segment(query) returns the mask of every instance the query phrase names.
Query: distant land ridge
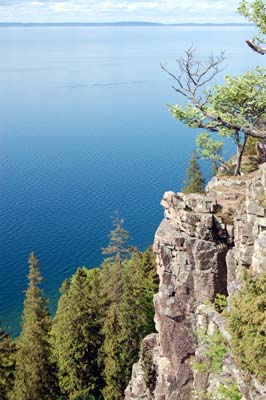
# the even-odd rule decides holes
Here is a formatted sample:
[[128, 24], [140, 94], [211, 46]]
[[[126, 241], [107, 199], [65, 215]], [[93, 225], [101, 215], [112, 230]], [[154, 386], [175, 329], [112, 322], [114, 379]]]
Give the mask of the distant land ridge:
[[245, 23], [176, 23], [168, 24], [152, 22], [136, 21], [122, 21], [120, 22], [98, 22], [94, 23], [90, 22], [49, 22], [51, 23], [41, 22], [37, 23], [33, 22], [21, 23], [23, 22], [0, 22], [0, 27], [37, 27], [41, 26], [48, 27], [100, 27], [104, 26], [119, 27], [125, 27], [136, 26], [134, 27], [143, 26], [153, 27], [160, 26], [164, 27], [173, 26], [203, 26], [201, 27], [210, 26], [250, 26], [253, 24]]

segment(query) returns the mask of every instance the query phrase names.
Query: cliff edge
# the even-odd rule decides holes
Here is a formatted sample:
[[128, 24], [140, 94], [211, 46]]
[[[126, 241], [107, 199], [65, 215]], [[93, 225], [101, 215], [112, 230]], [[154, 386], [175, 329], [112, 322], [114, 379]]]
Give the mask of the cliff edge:
[[210, 393], [216, 393], [221, 383], [225, 387], [231, 382], [235, 382], [243, 400], [261, 400], [266, 398], [266, 388], [254, 379], [251, 384], [245, 383], [242, 372], [237, 368], [230, 350], [227, 350], [219, 370], [193, 368], [193, 362], [200, 361], [204, 364], [204, 349], [206, 345], [198, 333], [201, 332], [214, 338], [217, 332], [227, 339], [228, 335], [225, 318], [211, 306], [217, 294], [231, 296], [239, 289], [243, 279], [243, 271], [248, 271], [254, 275], [266, 273], [266, 164], [262, 164], [257, 171], [238, 177], [214, 177], [207, 186], [205, 194], [188, 194], [166, 192], [161, 203], [164, 208], [164, 218], [155, 235], [154, 250], [157, 260], [157, 270], [160, 280], [159, 292], [154, 297], [156, 332], [144, 338], [139, 362], [133, 366], [132, 378], [125, 392], [125, 400], [179, 400], [206, 399], [213, 398]]

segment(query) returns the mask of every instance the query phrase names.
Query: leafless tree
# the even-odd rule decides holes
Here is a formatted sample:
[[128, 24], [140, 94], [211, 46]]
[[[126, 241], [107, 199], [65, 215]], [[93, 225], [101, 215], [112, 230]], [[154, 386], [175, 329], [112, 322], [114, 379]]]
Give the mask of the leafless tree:
[[[173, 87], [175, 91], [184, 97], [201, 112], [202, 117], [201, 121], [195, 120], [195, 126], [215, 132], [219, 131], [220, 126], [236, 132], [241, 132], [245, 135], [260, 139], [266, 139], [266, 135], [265, 124], [254, 124], [250, 121], [246, 120], [245, 123], [240, 124], [231, 122], [220, 116], [218, 116], [207, 107], [212, 92], [202, 94], [202, 89], [220, 72], [224, 69], [221, 64], [222, 64], [225, 58], [223, 53], [216, 57], [211, 55], [206, 62], [196, 60], [195, 52], [192, 46], [185, 52], [185, 56], [176, 60], [178, 68], [178, 74], [175, 74], [169, 71], [165, 66], [161, 64], [161, 68], [170, 76], [173, 78], [176, 83]], [[234, 112], [232, 109], [232, 116]]]
[[187, 99], [189, 104], [193, 106], [199, 113], [189, 115], [189, 120], [183, 120], [191, 126], [205, 129], [212, 132], [219, 132], [220, 128], [225, 128], [232, 132], [230, 137], [236, 142], [237, 149], [236, 165], [234, 175], [240, 174], [240, 168], [243, 155], [248, 136], [251, 136], [260, 139], [266, 139], [265, 123], [260, 116], [265, 113], [264, 106], [261, 111], [257, 108], [253, 110], [254, 118], [247, 118], [243, 121], [239, 122], [231, 122], [237, 120], [233, 117], [239, 112], [238, 105], [233, 105], [227, 109], [227, 117], [221, 113], [216, 113], [210, 105], [210, 101], [213, 95], [211, 90], [205, 88], [212, 79], [224, 69], [223, 64], [225, 57], [223, 52], [218, 56], [210, 55], [206, 62], [197, 60], [193, 47], [191, 47], [185, 52], [185, 56], [176, 60], [178, 68], [178, 74], [171, 73], [163, 64], [161, 67], [175, 82], [173, 89], [178, 93]]

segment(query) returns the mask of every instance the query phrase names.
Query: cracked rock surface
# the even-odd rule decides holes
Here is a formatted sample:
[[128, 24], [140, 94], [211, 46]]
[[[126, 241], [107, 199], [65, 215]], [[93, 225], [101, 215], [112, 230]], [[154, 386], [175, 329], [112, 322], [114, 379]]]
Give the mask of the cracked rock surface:
[[164, 208], [164, 218], [156, 232], [154, 246], [157, 262], [157, 270], [160, 280], [159, 290], [154, 298], [156, 333], [149, 335], [144, 339], [139, 362], [133, 366], [132, 378], [125, 392], [125, 399], [162, 400], [187, 400], [198, 399], [194, 391], [217, 386], [217, 380], [230, 377], [237, 382], [243, 393], [243, 399], [260, 400], [265, 399], [266, 388], [254, 381], [253, 387], [244, 385], [241, 372], [236, 369], [231, 353], [226, 354], [223, 369], [223, 376], [200, 376], [191, 370], [190, 359], [201, 352], [201, 346], [197, 337], [197, 330], [202, 327], [207, 331], [214, 331], [218, 329], [227, 339], [226, 324], [217, 312], [209, 310], [206, 304], [214, 299], [217, 293], [231, 295], [241, 286], [243, 270], [248, 269], [254, 274], [266, 273], [266, 164], [262, 164], [259, 170], [240, 177], [214, 177], [206, 187], [206, 194], [188, 194], [166, 192], [161, 203]]

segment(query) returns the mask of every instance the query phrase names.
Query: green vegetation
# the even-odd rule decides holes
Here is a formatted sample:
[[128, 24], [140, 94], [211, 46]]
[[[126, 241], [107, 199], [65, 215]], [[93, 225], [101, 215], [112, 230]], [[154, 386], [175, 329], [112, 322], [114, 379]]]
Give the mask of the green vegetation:
[[220, 140], [216, 140], [212, 139], [210, 134], [208, 133], [202, 133], [197, 136], [196, 141], [196, 142], [200, 156], [201, 156], [202, 160], [209, 160], [212, 164], [212, 176], [216, 175], [218, 171], [218, 169], [221, 164], [223, 160], [222, 154], [224, 145], [224, 142]]
[[[119, 400], [123, 393], [130, 378], [133, 363], [137, 361], [140, 347], [141, 339], [149, 333], [154, 332], [154, 324], [153, 320], [154, 314], [152, 299], [157, 287], [157, 277], [155, 269], [155, 258], [150, 248], [142, 254], [135, 248], [131, 249], [131, 258], [125, 258], [130, 251], [127, 245], [128, 233], [123, 229], [121, 220], [117, 219], [114, 222], [114, 228], [110, 235], [110, 242], [108, 247], [104, 250], [104, 254], [111, 255], [104, 261], [101, 273], [102, 277], [102, 289], [104, 294], [106, 314], [104, 319], [102, 331], [104, 338], [102, 349], [103, 375], [105, 380], [105, 386], [103, 390], [104, 400]], [[124, 255], [124, 261], [121, 256]]]
[[244, 397], [243, 396], [239, 389], [237, 385], [234, 381], [230, 379], [226, 383], [226, 385], [223, 384], [219, 385], [218, 390], [218, 396], [219, 400], [240, 400]]
[[9, 334], [5, 332], [0, 325], [0, 400], [5, 400], [9, 399], [10, 393], [13, 388], [14, 380], [15, 356], [15, 343]]
[[196, 152], [193, 152], [192, 158], [191, 158], [189, 167], [188, 168], [186, 172], [186, 178], [184, 181], [185, 185], [182, 189], [182, 192], [186, 194], [193, 193], [204, 193], [204, 178], [201, 171], [198, 161], [198, 157]]
[[[220, 313], [226, 312], [222, 315], [226, 315], [228, 329], [231, 338], [227, 344], [219, 330], [210, 336], [201, 330], [198, 333], [199, 344], [203, 345], [204, 351], [199, 360], [195, 358], [191, 363], [191, 368], [200, 373], [208, 374], [212, 373], [216, 374], [221, 372], [223, 363], [224, 356], [228, 348], [232, 351], [237, 367], [242, 371], [247, 382], [250, 382], [254, 376], [264, 385], [266, 381], [266, 278], [266, 274], [253, 277], [246, 276], [242, 286], [230, 300], [230, 306], [227, 310], [227, 300], [226, 296], [218, 294], [212, 304], [213, 309]], [[239, 400], [242, 399], [242, 395], [236, 383], [232, 380], [228, 378], [228, 382], [224, 381], [219, 386], [216, 394], [211, 392], [205, 393], [196, 393], [199, 399]]]
[[214, 300], [213, 305], [214, 308], [217, 312], [222, 313], [225, 309], [227, 306], [227, 297], [225, 295], [217, 293]]
[[32, 252], [29, 261], [30, 268], [28, 278], [29, 281], [24, 304], [24, 308], [22, 322], [22, 332], [16, 343], [17, 350], [16, 357], [15, 376], [14, 389], [11, 396], [11, 400], [50, 400], [56, 397], [58, 393], [57, 386], [57, 380], [55, 372], [55, 366], [51, 359], [51, 351], [49, 341], [49, 335], [52, 322], [47, 309], [48, 300], [44, 297], [40, 286], [42, 279], [39, 269], [39, 262]]
[[243, 396], [239, 389], [237, 385], [233, 380], [229, 379], [228, 379], [226, 383], [227, 384], [219, 384], [218, 388], [215, 392], [213, 391], [203, 391], [205, 390], [197, 391], [195, 392], [197, 400], [240, 400], [244, 397]]
[[157, 369], [153, 362], [152, 353], [151, 349], [147, 343], [142, 343], [141, 353], [141, 357], [144, 369], [144, 378], [146, 386], [149, 388], [151, 395], [153, 395], [155, 388], [156, 385]]
[[107, 248], [103, 249], [103, 254], [108, 255], [104, 261], [102, 271], [102, 289], [104, 297], [106, 313], [103, 323], [102, 331], [104, 338], [102, 349], [102, 353], [103, 373], [105, 381], [105, 386], [103, 390], [104, 399], [119, 399], [121, 396], [126, 386], [127, 375], [125, 370], [127, 354], [124, 352], [127, 338], [122, 330], [123, 321], [122, 304], [125, 295], [125, 291], [127, 283], [125, 277], [125, 260], [129, 252], [127, 241], [129, 236], [127, 231], [123, 227], [123, 221], [116, 216], [113, 221], [113, 229], [110, 233], [109, 240], [109, 244]]
[[[198, 333], [199, 343], [203, 346], [204, 350], [203, 354], [201, 356], [201, 362], [195, 359], [190, 363], [193, 370], [205, 374], [218, 374], [222, 372], [223, 362], [225, 355], [228, 350], [229, 344], [225, 342], [224, 338], [220, 331], [217, 331], [213, 334], [207, 334], [201, 330]], [[219, 383], [218, 388], [215, 392], [207, 390], [195, 391], [196, 398], [200, 400], [242, 400], [242, 395], [236, 383], [230, 378], [221, 380], [224, 383]], [[219, 296], [214, 304], [215, 308], [218, 306], [219, 310], [224, 308], [226, 305], [226, 299], [223, 295]]]
[[[249, 137], [246, 144], [245, 149], [243, 156], [243, 159], [241, 167], [241, 172], [250, 172], [254, 171], [258, 168], [262, 161], [264, 161], [261, 157], [261, 156], [258, 149], [258, 142], [255, 138]], [[265, 145], [266, 141], [264, 140], [260, 140], [261, 145]]]
[[[211, 137], [212, 132], [218, 133], [218, 136], [230, 138], [236, 144], [237, 154], [234, 164], [234, 175], [240, 175], [243, 155], [248, 137], [251, 137], [262, 140], [266, 139], [265, 121], [266, 113], [266, 69], [257, 67], [254, 71], [249, 71], [240, 76], [226, 76], [223, 86], [216, 84], [213, 88], [209, 88], [209, 83], [223, 69], [224, 53], [216, 57], [212, 55], [206, 60], [202, 61], [197, 59], [195, 52], [191, 46], [185, 53], [185, 57], [177, 59], [177, 74], [170, 72], [163, 66], [162, 67], [175, 81], [175, 91], [186, 99], [187, 103], [183, 105], [179, 104], [168, 106], [172, 116], [192, 128], [199, 128], [208, 131], [198, 135], [197, 144], [202, 158], [210, 160], [213, 165], [213, 173], [222, 162], [224, 167], [230, 174], [231, 168], [222, 160], [223, 141]], [[261, 54], [266, 54], [266, 48], [259, 47], [261, 43], [265, 43], [266, 25], [266, 1], [260, 0], [249, 2], [243, 0], [238, 8], [238, 12], [255, 23], [262, 37], [256, 37], [252, 40], [247, 40], [247, 44], [254, 50]]]
[[62, 294], [58, 304], [57, 312], [53, 321], [53, 325], [51, 333], [51, 340], [54, 358], [58, 367], [58, 378], [61, 391], [70, 400], [78, 399], [83, 396], [90, 396], [91, 399], [101, 399], [100, 395], [102, 387], [101, 371], [98, 364], [98, 353], [102, 343], [102, 337], [100, 333], [101, 323], [101, 312], [99, 300], [99, 270], [91, 270], [89, 271], [84, 268], [79, 268], [69, 284], [67, 282], [63, 285]]
[[[0, 328], [0, 400], [120, 400], [130, 377], [132, 365], [138, 358], [142, 338], [154, 330], [152, 298], [158, 287], [154, 255], [151, 248], [142, 253], [128, 246], [128, 233], [123, 226], [123, 220], [116, 215], [113, 221], [109, 244], [103, 251], [105, 258], [100, 269], [79, 268], [71, 279], [63, 283], [55, 317], [51, 319], [47, 308], [48, 302], [41, 288], [42, 279], [37, 258], [31, 253], [29, 263], [28, 287], [25, 296], [21, 334], [16, 342]], [[224, 85], [215, 85], [213, 89], [202, 90], [220, 71], [224, 56], [210, 57], [207, 63], [195, 60], [195, 52], [189, 48], [184, 59], [178, 59], [179, 75], [170, 74], [177, 83], [176, 91], [186, 98], [188, 102], [184, 107], [179, 104], [169, 107], [173, 117], [191, 127], [206, 130], [197, 137], [198, 150], [202, 158], [212, 161], [214, 173], [222, 163], [223, 141], [211, 136], [214, 131], [221, 137], [228, 137], [234, 141], [237, 147], [237, 157], [234, 174], [240, 174], [243, 156], [249, 158], [247, 170], [253, 170], [258, 164], [256, 157], [256, 140], [266, 140], [265, 122], [266, 118], [266, 69], [260, 68], [237, 77], [226, 76]], [[237, 364], [245, 373], [247, 378], [254, 376], [262, 383], [266, 383], [266, 274], [255, 277], [247, 278], [239, 291], [234, 296], [227, 311], [228, 327], [231, 337], [230, 344], [226, 343], [221, 333], [217, 331], [211, 335], [198, 331], [198, 339], [204, 350], [200, 360], [194, 359], [191, 363], [192, 369], [205, 374], [220, 374], [227, 346], [231, 347]], [[266, 3], [262, 0], [244, 1], [239, 5], [239, 12], [257, 25], [261, 35], [266, 35]], [[193, 152], [182, 193], [204, 193], [204, 180], [199, 166], [197, 153]], [[225, 380], [219, 386], [216, 394], [208, 393], [196, 394], [201, 399], [240, 400], [242, 396], [235, 382]], [[152, 362], [152, 355], [147, 346], [143, 345], [142, 358], [145, 369], [145, 380], [150, 391], [154, 392], [157, 372]], [[213, 304], [215, 310], [221, 314], [227, 306], [227, 297], [218, 294]], [[264, 39], [257, 37], [246, 42], [258, 53], [266, 55], [266, 50], [260, 46]]]
[[266, 33], [266, 5], [264, 1], [262, 0], [249, 1], [249, 3], [246, 0], [242, 1], [238, 8], [238, 12], [246, 17], [249, 21], [254, 23], [261, 33], [265, 35]]
[[199, 340], [200, 344], [205, 346], [205, 350], [201, 361], [194, 359], [191, 363], [191, 368], [199, 372], [206, 373], [217, 373], [221, 371], [224, 357], [227, 351], [226, 343], [221, 333], [218, 331], [211, 335], [207, 334], [200, 330], [197, 335]]
[[231, 337], [231, 346], [236, 362], [241, 369], [246, 372], [247, 376], [255, 375], [258, 380], [264, 383], [266, 382], [266, 274], [261, 276], [247, 279], [240, 290], [236, 294], [232, 302], [228, 318], [228, 326]]
[[266, 54], [266, 49], [261, 47], [261, 44], [265, 43], [266, 27], [266, 6], [265, 1], [261, 0], [249, 1], [243, 0], [240, 4], [238, 8], [238, 12], [247, 18], [250, 22], [254, 22], [259, 31], [259, 35], [254, 37], [252, 40], [248, 40], [247, 43], [252, 49], [260, 54]]
[[101, 267], [89, 270], [85, 267], [79, 268], [71, 279], [63, 282], [56, 315], [52, 321], [47, 310], [48, 301], [44, 296], [41, 287], [42, 279], [39, 268], [39, 262], [33, 252], [30, 257], [29, 281], [24, 304], [21, 335], [15, 342], [1, 328], [0, 333], [0, 400], [120, 400], [129, 381], [133, 363], [137, 361], [143, 337], [154, 331], [154, 321], [153, 296], [159, 286], [155, 265], [155, 256], [150, 248], [142, 253], [136, 248], [131, 248], [127, 245], [128, 233], [123, 226], [123, 220], [115, 216], [109, 244], [103, 251], [106, 256]]
[[[231, 138], [235, 143], [237, 147], [237, 159], [234, 174], [239, 175], [244, 150], [248, 136], [260, 137], [265, 135], [260, 131], [253, 130], [253, 126], [261, 127], [266, 116], [265, 110], [266, 108], [266, 70], [262, 68], [257, 67], [255, 71], [248, 71], [244, 75], [236, 77], [226, 76], [224, 85], [215, 85], [213, 89], [208, 91], [207, 98], [207, 103], [201, 104], [195, 96], [193, 102], [187, 104], [186, 106], [176, 105], [170, 107], [170, 111], [175, 118], [191, 127], [198, 128], [203, 128], [211, 132], [217, 132], [221, 136]], [[216, 164], [222, 161], [221, 153], [223, 142], [212, 139], [209, 134], [204, 133], [199, 136], [198, 141], [200, 152], [204, 159], [209, 159]], [[194, 52], [190, 49], [181, 64], [186, 63], [190, 69], [195, 67], [193, 62]], [[202, 83], [199, 81], [195, 81], [195, 94]], [[218, 58], [216, 61], [210, 59], [209, 64], [218, 64], [222, 61]], [[196, 74], [192, 70], [191, 75]], [[248, 125], [249, 129], [245, 129]]]

